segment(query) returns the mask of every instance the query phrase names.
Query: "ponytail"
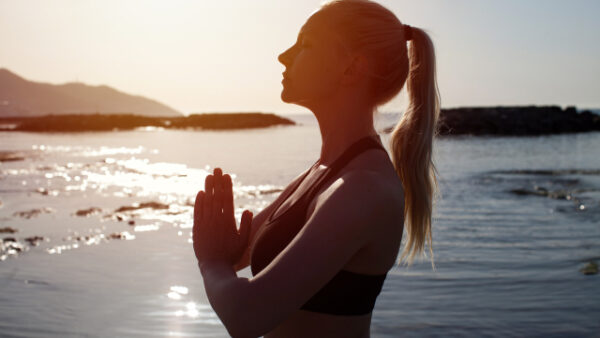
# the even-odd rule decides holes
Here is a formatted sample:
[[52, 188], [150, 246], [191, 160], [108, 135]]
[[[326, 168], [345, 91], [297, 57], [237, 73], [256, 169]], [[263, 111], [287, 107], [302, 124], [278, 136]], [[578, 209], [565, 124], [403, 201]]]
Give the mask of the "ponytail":
[[435, 57], [433, 43], [427, 34], [419, 28], [411, 27], [412, 33], [411, 45], [408, 50], [409, 60], [409, 71], [407, 81], [407, 88], [409, 99], [409, 104], [401, 119], [392, 132], [390, 143], [392, 159], [395, 169], [403, 184], [405, 198], [404, 215], [407, 237], [400, 259], [410, 265], [415, 256], [422, 254], [427, 243], [431, 257], [432, 268], [434, 266], [432, 240], [432, 222], [433, 200], [438, 190], [437, 171], [432, 159], [433, 141], [438, 132], [437, 125], [440, 108], [440, 100], [436, 80]]
[[[411, 264], [415, 256], [422, 254], [427, 244], [433, 267], [432, 230], [432, 222], [433, 200], [438, 188], [436, 169], [432, 160], [433, 141], [436, 134], [440, 107], [439, 95], [436, 82], [435, 55], [432, 41], [423, 30], [413, 27], [406, 28], [392, 12], [378, 3], [367, 0], [331, 0], [323, 5], [315, 15], [336, 11], [338, 15], [333, 15], [328, 19], [349, 50], [362, 51], [372, 62], [368, 73], [372, 80], [371, 91], [373, 106], [378, 107], [388, 102], [398, 94], [406, 83], [409, 97], [409, 105], [402, 118], [392, 132], [390, 143], [392, 162], [404, 188], [404, 219], [407, 236], [400, 260]], [[407, 49], [407, 39], [411, 41]]]

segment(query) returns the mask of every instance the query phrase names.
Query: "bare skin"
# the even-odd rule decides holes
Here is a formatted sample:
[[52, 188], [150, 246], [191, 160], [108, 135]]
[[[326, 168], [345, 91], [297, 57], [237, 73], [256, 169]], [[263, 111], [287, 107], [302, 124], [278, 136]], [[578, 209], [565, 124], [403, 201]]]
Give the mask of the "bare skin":
[[271, 205], [255, 216], [245, 212], [239, 232], [232, 229], [233, 196], [229, 177], [217, 169], [207, 179], [205, 191], [200, 191], [196, 200], [194, 226], [194, 246], [210, 303], [232, 336], [249, 337], [369, 337], [371, 314], [359, 316], [336, 316], [299, 310], [301, 306], [341, 269], [364, 274], [384, 274], [395, 264], [402, 234], [404, 196], [402, 185], [387, 154], [378, 150], [369, 150], [356, 157], [318, 192], [308, 208], [306, 224], [294, 239], [266, 268], [250, 279], [237, 277], [235, 272], [249, 265], [249, 253], [255, 241], [255, 235], [280, 200], [287, 200], [276, 213], [283, 212], [302, 195], [332, 162], [354, 142], [368, 135], [375, 135], [368, 80], [364, 74], [369, 62], [363, 55], [345, 52], [327, 25], [327, 19], [314, 14], [302, 28], [298, 42], [278, 58], [285, 67], [282, 100], [307, 107], [317, 116], [323, 142], [318, 167], [311, 172], [292, 196], [288, 196], [295, 181], [290, 184]]
[[[395, 258], [399, 248], [402, 234], [402, 228], [400, 224], [402, 217], [403, 192], [400, 182], [399, 190], [388, 192], [392, 194], [400, 192], [397, 196], [398, 200], [389, 202], [397, 207], [398, 214], [387, 219], [383, 219], [379, 224], [372, 224], [375, 237], [344, 266], [344, 270], [365, 274], [377, 275], [386, 273], [395, 263]], [[299, 310], [293, 315], [264, 337], [369, 337], [369, 331], [371, 320], [371, 314], [350, 317], [330, 315]], [[385, 180], [393, 182], [397, 177], [390, 161], [383, 152], [372, 150], [364, 153], [356, 158], [346, 167], [342, 171], [341, 176], [351, 171], [360, 170], [371, 170], [388, 176]], [[291, 189], [295, 184], [295, 179], [279, 196], [288, 199], [277, 211], [277, 215], [282, 213], [298, 199], [310, 186], [311, 180], [309, 175], [292, 196], [288, 196]], [[258, 222], [252, 224], [254, 234], [263, 225], [274, 208], [270, 208], [263, 218], [255, 218]], [[318, 198], [311, 202], [307, 214], [307, 219], [314, 211]], [[237, 269], [248, 267], [249, 261], [238, 262]], [[251, 237], [250, 244], [247, 254], [251, 251], [255, 238]], [[269, 206], [278, 205], [277, 200]], [[311, 175], [319, 177], [320, 173]], [[329, 186], [331, 181], [324, 185]], [[390, 190], [395, 189], [390, 185]]]

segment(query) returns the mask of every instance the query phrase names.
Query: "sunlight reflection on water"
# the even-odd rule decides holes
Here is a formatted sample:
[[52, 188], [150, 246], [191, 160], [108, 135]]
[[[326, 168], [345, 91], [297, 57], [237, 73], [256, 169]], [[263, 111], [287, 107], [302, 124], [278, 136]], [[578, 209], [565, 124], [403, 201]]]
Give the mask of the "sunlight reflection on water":
[[[245, 208], [257, 212], [269, 204], [293, 177], [312, 164], [319, 151], [317, 127], [308, 125], [295, 128], [230, 132], [148, 131], [68, 135], [2, 134], [4, 146], [23, 152], [23, 161], [0, 163], [1, 196], [0, 227], [17, 228], [16, 234], [6, 234], [0, 254], [0, 314], [0, 327], [2, 334], [28, 336], [50, 331], [59, 336], [194, 336], [224, 337], [228, 335], [207, 301], [191, 245], [191, 217], [195, 195], [214, 165], [233, 175], [237, 222]], [[570, 332], [593, 335], [597, 331], [598, 297], [593, 291], [599, 276], [583, 276], [578, 270], [591, 260], [598, 260], [598, 222], [600, 218], [600, 176], [579, 171], [547, 175], [535, 172], [523, 174], [522, 169], [600, 169], [598, 144], [600, 133], [532, 138], [451, 138], [439, 140], [436, 156], [444, 198], [438, 202], [434, 218], [434, 245], [437, 269], [434, 273], [426, 259], [410, 268], [392, 268], [376, 305], [372, 325], [373, 337], [395, 337], [399, 331], [409, 336], [524, 336]], [[538, 195], [544, 189], [549, 192], [567, 191], [565, 199]], [[42, 236], [38, 246], [28, 245], [27, 238]], [[530, 195], [514, 195], [515, 188]]]
[[[186, 317], [191, 318], [198, 322], [203, 324], [220, 325], [221, 323], [216, 314], [208, 304], [204, 304], [191, 301], [183, 301], [175, 303], [180, 309], [170, 312], [163, 312], [159, 314], [170, 315], [176, 317]], [[189, 289], [184, 286], [171, 286], [167, 295], [168, 298], [174, 301], [180, 301], [188, 295]]]

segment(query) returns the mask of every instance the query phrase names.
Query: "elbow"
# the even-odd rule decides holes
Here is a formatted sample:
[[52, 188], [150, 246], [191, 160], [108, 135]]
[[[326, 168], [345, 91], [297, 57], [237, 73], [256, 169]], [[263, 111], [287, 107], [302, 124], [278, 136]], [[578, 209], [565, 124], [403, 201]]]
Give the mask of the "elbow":
[[255, 335], [254, 336], [252, 331], [244, 320], [242, 312], [240, 306], [235, 306], [234, 305], [235, 309], [231, 309], [226, 315], [220, 316], [220, 318], [230, 336], [234, 338], [259, 337]]
[[259, 324], [248, 319], [248, 315], [246, 312], [245, 316], [241, 315], [237, 318], [231, 318], [227, 321], [224, 322], [225, 327], [230, 336], [234, 338], [253, 338], [260, 337], [264, 335], [270, 331], [263, 327], [260, 327]]
[[230, 327], [226, 326], [227, 331], [229, 335], [233, 338], [254, 338], [259, 337], [263, 335], [240, 327]]

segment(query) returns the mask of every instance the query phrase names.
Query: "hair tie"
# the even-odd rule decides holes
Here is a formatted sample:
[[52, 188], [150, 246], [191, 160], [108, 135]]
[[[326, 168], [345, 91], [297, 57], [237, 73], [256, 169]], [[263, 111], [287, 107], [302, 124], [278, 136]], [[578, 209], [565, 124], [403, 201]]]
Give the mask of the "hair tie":
[[404, 34], [406, 41], [410, 41], [413, 39], [412, 32], [412, 27], [409, 25], [405, 24], [403, 25], [404, 29]]

